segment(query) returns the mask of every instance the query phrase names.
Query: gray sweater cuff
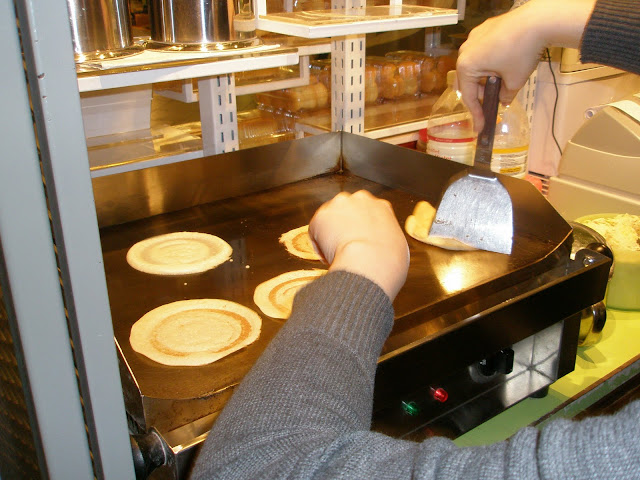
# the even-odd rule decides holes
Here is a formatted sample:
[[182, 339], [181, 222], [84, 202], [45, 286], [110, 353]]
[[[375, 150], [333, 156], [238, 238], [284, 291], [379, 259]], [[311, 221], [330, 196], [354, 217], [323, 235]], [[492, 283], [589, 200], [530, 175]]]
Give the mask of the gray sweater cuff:
[[581, 61], [586, 62], [593, 62], [619, 68], [636, 73], [640, 73], [640, 57], [637, 52], [640, 47], [640, 7], [637, 0], [598, 0], [591, 17], [584, 32], [581, 44]]
[[[390, 299], [378, 285], [361, 276], [343, 271], [336, 271], [319, 278], [298, 292], [294, 302], [293, 314], [283, 328], [289, 329], [310, 328], [339, 342], [358, 356], [362, 356], [368, 360], [376, 361], [393, 324], [394, 312]], [[306, 313], [300, 316], [294, 315], [297, 310]]]

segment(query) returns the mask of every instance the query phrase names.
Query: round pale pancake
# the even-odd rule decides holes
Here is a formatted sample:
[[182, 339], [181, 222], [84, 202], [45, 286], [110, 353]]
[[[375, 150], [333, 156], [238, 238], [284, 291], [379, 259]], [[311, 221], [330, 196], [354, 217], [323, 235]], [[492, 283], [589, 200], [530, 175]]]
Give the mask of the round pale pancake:
[[290, 253], [303, 259], [316, 260], [321, 260], [321, 256], [315, 251], [308, 232], [308, 225], [307, 225], [291, 230], [281, 235], [280, 242], [284, 244], [286, 248]]
[[463, 243], [455, 239], [431, 236], [429, 233], [436, 214], [436, 210], [429, 202], [423, 201], [419, 201], [414, 208], [413, 214], [408, 217], [405, 222], [405, 231], [412, 237], [419, 241], [445, 249], [462, 251], [469, 250], [476, 250], [476, 248]]
[[175, 366], [197, 366], [211, 363], [254, 342], [259, 337], [261, 326], [261, 318], [253, 310], [231, 301], [216, 299], [194, 299], [175, 302], [157, 307], [143, 316], [133, 325], [130, 335], [130, 344], [135, 351], [161, 364]]
[[254, 301], [263, 313], [274, 318], [286, 319], [290, 316], [293, 302], [296, 293], [303, 287], [320, 276], [326, 274], [327, 270], [316, 269], [311, 270], [302, 270], [287, 272], [262, 283], [255, 288], [254, 295]]
[[161, 275], [177, 275], [199, 273], [212, 269], [231, 258], [232, 250], [231, 246], [220, 238], [209, 234], [197, 232], [176, 232], [146, 239], [135, 244], [129, 249], [126, 257], [129, 264], [134, 268], [145, 273]]

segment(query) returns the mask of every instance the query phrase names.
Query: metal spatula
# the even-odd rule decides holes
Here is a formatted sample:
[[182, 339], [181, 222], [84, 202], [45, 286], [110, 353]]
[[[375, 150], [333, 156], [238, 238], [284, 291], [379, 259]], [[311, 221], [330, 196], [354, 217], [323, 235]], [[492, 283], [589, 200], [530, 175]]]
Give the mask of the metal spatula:
[[449, 184], [438, 207], [429, 235], [433, 237], [451, 238], [480, 249], [500, 253], [511, 254], [513, 239], [513, 213], [510, 195], [490, 168], [498, 108], [501, 79], [497, 77], [489, 77], [486, 81], [483, 104], [484, 126], [478, 137], [474, 161], [475, 168]]

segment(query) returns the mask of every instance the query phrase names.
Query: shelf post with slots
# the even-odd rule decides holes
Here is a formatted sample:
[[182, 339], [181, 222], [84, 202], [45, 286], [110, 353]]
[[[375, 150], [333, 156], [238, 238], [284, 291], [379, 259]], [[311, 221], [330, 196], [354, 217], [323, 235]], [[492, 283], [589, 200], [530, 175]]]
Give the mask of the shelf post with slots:
[[[365, 60], [366, 52], [366, 35], [361, 34], [342, 37], [332, 38], [331, 43], [332, 72], [331, 93], [331, 131], [344, 131], [360, 135], [364, 134], [364, 110], [365, 106], [364, 93]], [[332, 0], [332, 9], [346, 9], [365, 12], [366, 2], [362, 0]]]
[[235, 77], [232, 73], [213, 77], [202, 78], [198, 80], [199, 100], [202, 134], [203, 150], [204, 156], [223, 153], [239, 149], [235, 81]]
[[344, 131], [356, 134], [364, 134], [364, 110], [365, 106], [364, 97], [365, 52], [366, 42], [365, 35], [356, 35], [332, 40], [331, 44], [332, 72], [331, 110], [331, 119], [332, 131]]

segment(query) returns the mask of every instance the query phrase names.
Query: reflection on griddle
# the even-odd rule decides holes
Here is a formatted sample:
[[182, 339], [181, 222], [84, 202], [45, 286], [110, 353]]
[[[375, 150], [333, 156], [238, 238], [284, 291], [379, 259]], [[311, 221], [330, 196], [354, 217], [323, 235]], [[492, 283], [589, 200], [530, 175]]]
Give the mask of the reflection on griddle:
[[435, 276], [445, 294], [452, 295], [468, 289], [490, 278], [497, 277], [507, 270], [509, 260], [509, 256], [482, 251], [461, 252], [452, 256], [450, 251], [434, 247], [429, 251], [428, 261]]

